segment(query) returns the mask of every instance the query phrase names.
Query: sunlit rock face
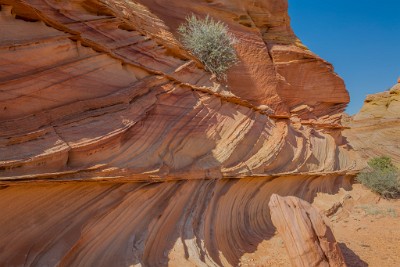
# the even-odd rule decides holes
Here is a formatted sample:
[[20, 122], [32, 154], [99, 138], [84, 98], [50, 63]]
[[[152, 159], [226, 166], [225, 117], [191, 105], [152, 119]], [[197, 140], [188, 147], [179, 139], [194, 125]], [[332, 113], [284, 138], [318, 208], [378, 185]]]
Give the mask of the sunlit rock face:
[[[22, 1], [0, 0], [0, 178], [5, 187], [0, 192], [2, 218], [0, 230], [0, 262], [10, 265], [37, 265], [62, 263], [68, 265], [127, 265], [141, 264], [146, 266], [191, 264], [198, 265], [237, 265], [245, 253], [268, 253], [257, 246], [272, 236], [274, 231], [266, 209], [270, 193], [279, 190], [281, 195], [294, 194], [309, 199], [317, 190], [328, 191], [340, 184], [348, 184], [348, 179], [343, 176], [359, 169], [357, 157], [342, 137], [340, 119], [349, 98], [343, 82], [333, 71], [332, 66], [305, 48], [290, 29], [287, 1], [134, 1], [80, 0], [70, 1], [42, 0]], [[207, 14], [226, 23], [239, 42], [236, 46], [240, 63], [229, 71], [227, 84], [220, 84], [180, 44], [176, 29], [191, 13], [202, 16]], [[17, 252], [25, 257], [14, 258]]]
[[375, 157], [385, 155], [391, 157], [395, 164], [400, 165], [400, 90], [400, 83], [398, 83], [387, 91], [371, 95], [368, 95], [360, 112], [343, 122], [351, 128], [343, 132], [354, 149], [363, 156], [365, 160]]
[[[2, 1], [1, 19], [2, 33], [0, 101], [1, 176], [15, 179], [19, 176], [60, 178], [77, 177], [82, 179], [96, 177], [144, 179], [153, 178], [212, 178], [293, 173], [345, 171], [355, 166], [348, 149], [341, 144], [339, 119], [348, 96], [341, 79], [332, 72], [331, 66], [303, 47], [290, 29], [286, 1], [262, 1], [258, 4], [239, 1], [216, 2], [148, 1], [141, 3], [126, 1], [34, 1], [27, 3]], [[174, 36], [176, 27], [192, 12], [200, 16], [208, 13], [227, 24], [240, 41], [237, 47], [240, 64], [230, 71], [228, 86], [218, 84], [182, 49]]]

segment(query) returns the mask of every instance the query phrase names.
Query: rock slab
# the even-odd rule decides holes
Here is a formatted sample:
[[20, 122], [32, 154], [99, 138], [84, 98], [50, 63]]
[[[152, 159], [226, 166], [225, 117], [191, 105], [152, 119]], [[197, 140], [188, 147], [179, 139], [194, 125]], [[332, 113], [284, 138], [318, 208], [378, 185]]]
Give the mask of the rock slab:
[[327, 225], [317, 209], [307, 202], [296, 197], [292, 196], [282, 197], [274, 193], [271, 197], [269, 204], [272, 222], [283, 239], [291, 261], [293, 266], [302, 266], [306, 267], [313, 266], [346, 266], [342, 253], [329, 226]]

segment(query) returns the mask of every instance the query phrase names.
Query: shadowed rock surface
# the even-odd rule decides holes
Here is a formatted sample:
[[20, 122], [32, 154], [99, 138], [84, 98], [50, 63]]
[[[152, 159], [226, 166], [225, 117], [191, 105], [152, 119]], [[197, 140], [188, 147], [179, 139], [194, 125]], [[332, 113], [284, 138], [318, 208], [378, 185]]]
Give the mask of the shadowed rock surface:
[[[264, 265], [266, 261], [250, 261], [259, 255], [264, 256], [272, 253], [274, 249], [263, 246], [264, 242], [274, 236], [275, 229], [271, 222], [268, 204], [270, 196], [274, 193], [282, 195], [295, 195], [311, 202], [319, 191], [337, 193], [340, 187], [350, 188], [350, 181], [347, 177], [327, 176], [322, 177], [287, 176], [274, 179], [256, 178], [174, 181], [158, 183], [60, 182], [24, 183], [12, 184], [0, 190], [0, 209], [2, 213], [0, 217], [0, 261], [2, 266], [132, 266], [236, 266], [240, 263], [248, 262], [250, 266]], [[252, 258], [246, 257], [247, 253], [253, 253]]]
[[[0, 178], [3, 187], [0, 192], [2, 220], [0, 224], [0, 264], [7, 265], [129, 266], [202, 265], [214, 266], [237, 265], [248, 252], [267, 254], [258, 245], [273, 235], [267, 204], [270, 194], [277, 191], [281, 195], [293, 194], [311, 201], [317, 191], [331, 192], [342, 186], [348, 186], [350, 176], [360, 168], [358, 158], [342, 137], [341, 115], [349, 99], [344, 83], [333, 71], [332, 66], [305, 48], [291, 30], [286, 1], [165, 1], [79, 0], [71, 1], [41, 0], [22, 1], [0, 0]], [[179, 43], [176, 28], [192, 13], [201, 16], [207, 14], [228, 24], [231, 31], [240, 41], [236, 47], [241, 62], [228, 73], [228, 84], [218, 84]]]

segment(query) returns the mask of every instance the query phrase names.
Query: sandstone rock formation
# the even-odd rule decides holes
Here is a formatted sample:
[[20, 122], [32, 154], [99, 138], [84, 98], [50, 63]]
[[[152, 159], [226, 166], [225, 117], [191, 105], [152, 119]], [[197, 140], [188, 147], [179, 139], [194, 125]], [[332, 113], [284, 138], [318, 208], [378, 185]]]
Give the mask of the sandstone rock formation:
[[344, 131], [344, 135], [346, 136], [352, 147], [367, 159], [378, 156], [386, 155], [392, 158], [394, 163], [400, 166], [400, 83], [396, 83], [390, 90], [372, 95], [368, 95], [361, 110], [349, 120], [344, 123], [351, 128]]
[[318, 177], [310, 176], [286, 176], [273, 179], [257, 178], [175, 181], [156, 183], [67, 182], [15, 183], [2, 186], [0, 192], [0, 262], [2, 266], [174, 266], [250, 266], [277, 265], [266, 261], [274, 248], [268, 245], [268, 240], [274, 235], [275, 229], [271, 222], [268, 204], [270, 196], [274, 193], [282, 195], [295, 195], [311, 202], [319, 190], [336, 193], [341, 186], [349, 188], [350, 182], [348, 178], [331, 175]]
[[[311, 200], [316, 191], [329, 191], [348, 182], [347, 175], [359, 169], [357, 158], [341, 136], [343, 128], [340, 122], [343, 110], [349, 99], [342, 80], [333, 72], [332, 66], [305, 48], [290, 29], [286, 0], [163, 1], [159, 0], [134, 1], [120, 0], [34, 0], [26, 1], [0, 0], [0, 179], [2, 183], [0, 211], [4, 214], [0, 226], [0, 262], [9, 265], [109, 265], [113, 263], [122, 266], [138, 264], [149, 266], [172, 264], [215, 265], [238, 265], [244, 253], [258, 251], [256, 246], [273, 234], [267, 206], [268, 193], [294, 194]], [[225, 22], [240, 41], [236, 47], [241, 63], [228, 74], [228, 84], [218, 84], [179, 43], [176, 28], [191, 12], [201, 16], [207, 14]]]
[[331, 230], [317, 209], [305, 201], [295, 197], [290, 196], [286, 197], [282, 197], [276, 194], [272, 194], [269, 204], [272, 221], [283, 239], [293, 266], [305, 267], [318, 266], [346, 266], [342, 253]]
[[[334, 74], [330, 65], [299, 45], [288, 25], [285, 0], [276, 4], [256, 5], [241, 2], [193, 4], [169, 1], [168, 8], [149, 0], [141, 3], [130, 1], [39, 1], [19, 2], [2, 0], [1, 20], [3, 32], [1, 38], [2, 47], [1, 96], [0, 160], [1, 176], [10, 179], [24, 178], [59, 177], [91, 178], [96, 177], [149, 179], [147, 178], [209, 178], [290, 173], [346, 171], [355, 167], [346, 147], [341, 146], [339, 118], [349, 97], [341, 79]], [[221, 85], [212, 84], [208, 73], [189, 60], [186, 53], [179, 53], [178, 44], [172, 33], [176, 27], [195, 7], [200, 15], [207, 12], [226, 22], [240, 39], [238, 51], [242, 64], [230, 72], [228, 94]], [[242, 25], [243, 18], [238, 21], [238, 14], [248, 12], [250, 25]]]

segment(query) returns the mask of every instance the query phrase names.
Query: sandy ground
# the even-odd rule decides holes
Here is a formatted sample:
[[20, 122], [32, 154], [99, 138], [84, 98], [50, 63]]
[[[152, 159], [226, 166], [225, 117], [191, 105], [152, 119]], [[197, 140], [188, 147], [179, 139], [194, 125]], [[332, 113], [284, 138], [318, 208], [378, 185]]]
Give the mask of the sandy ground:
[[[350, 191], [340, 190], [336, 195], [318, 194], [313, 203], [323, 213], [329, 210], [336, 204], [337, 209], [333, 209], [331, 213], [328, 217], [331, 228], [343, 252], [346, 262], [349, 267], [361, 267], [365, 266], [376, 267], [396, 267], [400, 266], [400, 199], [394, 200], [388, 200], [381, 198], [364, 187], [356, 183]], [[290, 262], [283, 242], [278, 233], [272, 238], [261, 243], [258, 250], [264, 253], [253, 253], [243, 255], [240, 266], [290, 266]], [[267, 256], [264, 251], [269, 251]]]
[[[361, 185], [355, 184], [352, 191], [347, 192], [343, 190], [334, 196], [343, 204], [336, 213], [330, 216], [331, 226], [337, 241], [340, 245], [348, 266], [395, 267], [400, 266], [400, 200], [384, 200]], [[331, 202], [332, 196], [324, 195], [319, 195], [314, 202], [316, 206], [324, 206]]]

